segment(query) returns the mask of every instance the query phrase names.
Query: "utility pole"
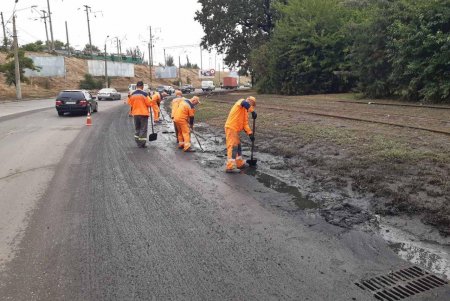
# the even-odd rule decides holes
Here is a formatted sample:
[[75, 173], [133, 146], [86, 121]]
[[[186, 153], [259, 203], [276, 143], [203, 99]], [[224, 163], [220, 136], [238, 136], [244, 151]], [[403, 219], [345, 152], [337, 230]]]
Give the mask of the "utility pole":
[[165, 68], [167, 64], [166, 51], [164, 47], [164, 49], [164, 66]]
[[152, 53], [153, 47], [152, 34], [151, 25], [149, 28], [150, 37], [149, 44], [149, 60], [150, 78], [150, 82], [152, 81], [153, 57], [153, 51]]
[[49, 0], [47, 0], [48, 10], [48, 14], [49, 22], [51, 37], [51, 50], [55, 50], [54, 42], [53, 31], [52, 26], [51, 13], [50, 7]]
[[0, 12], [2, 24], [3, 29], [3, 33], [4, 37], [3, 42], [5, 50], [7, 49], [7, 39], [5, 25], [4, 23], [3, 12]]
[[68, 56], [70, 56], [71, 55], [70, 48], [69, 38], [68, 29], [67, 21], [65, 21], [66, 34], [67, 46]]
[[119, 53], [119, 39], [120, 38], [116, 37], [116, 42], [117, 56], [119, 57], [120, 56]]
[[179, 87], [181, 88], [182, 83], [181, 74], [181, 64], [180, 55], [179, 58]]
[[93, 55], [92, 46], [91, 37], [90, 24], [89, 15], [89, 11], [91, 8], [91, 7], [87, 5], [83, 5], [85, 8], [87, 18], [88, 32], [89, 39], [90, 51], [91, 56]]
[[107, 55], [106, 40], [105, 42], [104, 49], [105, 65], [105, 87], [108, 88], [108, 81], [107, 64]]
[[41, 10], [42, 14], [43, 12], [43, 17], [41, 17], [44, 21], [46, 36], [46, 42], [48, 49], [49, 52], [51, 52], [51, 46], [48, 35], [47, 21], [45, 20], [49, 17], [45, 14], [47, 13], [45, 10]]
[[203, 70], [202, 59], [202, 49], [200, 44], [200, 70], [202, 71]]
[[15, 78], [16, 94], [16, 98], [17, 100], [21, 100], [22, 98], [20, 73], [19, 58], [18, 39], [17, 40], [16, 21], [15, 16], [13, 13], [13, 39], [14, 49], [15, 69]]

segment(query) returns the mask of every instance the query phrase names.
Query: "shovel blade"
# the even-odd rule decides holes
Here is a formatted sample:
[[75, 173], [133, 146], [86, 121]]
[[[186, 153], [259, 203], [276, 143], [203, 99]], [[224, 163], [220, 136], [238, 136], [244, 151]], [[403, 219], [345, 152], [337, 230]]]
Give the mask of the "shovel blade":
[[149, 135], [149, 141], [153, 141], [157, 140], [157, 133], [153, 133]]
[[247, 160], [246, 161], [248, 165], [249, 163], [249, 166], [253, 166], [253, 167], [257, 165], [257, 159], [249, 159]]

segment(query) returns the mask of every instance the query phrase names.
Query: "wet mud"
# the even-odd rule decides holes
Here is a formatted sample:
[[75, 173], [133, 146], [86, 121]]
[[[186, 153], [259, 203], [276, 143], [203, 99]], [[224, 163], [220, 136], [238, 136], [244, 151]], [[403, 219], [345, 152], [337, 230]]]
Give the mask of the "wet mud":
[[[374, 233], [386, 240], [393, 252], [404, 259], [450, 279], [450, 227], [446, 223], [448, 219], [445, 212], [433, 216], [430, 211], [412, 218], [407, 214], [418, 213], [419, 209], [400, 196], [395, 200], [387, 198], [374, 183], [382, 179], [381, 169], [370, 171], [370, 166], [356, 174], [354, 170], [348, 170], [348, 166], [340, 165], [339, 161], [346, 158], [346, 148], [340, 150], [328, 145], [310, 146], [303, 143], [286, 145], [281, 150], [279, 146], [286, 140], [264, 133], [257, 133], [257, 147], [254, 156], [258, 161], [257, 168], [247, 168], [241, 172], [254, 178], [268, 188], [280, 193], [289, 195], [299, 210], [322, 216], [327, 223], [346, 229], [357, 229]], [[195, 127], [197, 135], [205, 152], [197, 152], [200, 164], [215, 169], [225, 168], [226, 152], [223, 129], [206, 123], [196, 123]], [[244, 159], [250, 159], [250, 142], [246, 136], [241, 135]], [[390, 179], [383, 179], [386, 183], [386, 194], [392, 193]], [[170, 125], [162, 132], [166, 135], [175, 135]], [[324, 166], [334, 166], [330, 171], [324, 171]], [[299, 148], [306, 156], [297, 156]], [[193, 146], [199, 150], [197, 143], [193, 138]], [[380, 222], [380, 214], [383, 218], [383, 223]]]

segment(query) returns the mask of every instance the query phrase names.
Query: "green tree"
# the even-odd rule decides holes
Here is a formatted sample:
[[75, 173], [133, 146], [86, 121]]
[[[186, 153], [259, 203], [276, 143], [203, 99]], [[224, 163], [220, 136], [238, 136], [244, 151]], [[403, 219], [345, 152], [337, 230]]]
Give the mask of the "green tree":
[[408, 100], [420, 100], [436, 102], [450, 102], [450, 6], [448, 0], [423, 1], [417, 0], [400, 0], [393, 3], [395, 14], [395, 21], [389, 26], [388, 37], [388, 44], [389, 50], [387, 57], [392, 64], [392, 72], [390, 79], [395, 85], [394, 94]]
[[41, 52], [45, 51], [46, 47], [42, 41], [38, 40], [38, 41], [31, 43], [26, 44], [21, 47], [20, 48], [25, 51], [36, 52]]
[[[13, 84], [16, 85], [15, 72], [15, 66], [14, 53], [9, 53], [6, 58], [7, 62], [0, 65], [0, 73], [3, 73], [5, 76], [5, 83], [9, 85], [9, 86]], [[21, 82], [28, 82], [28, 78], [24, 74], [24, 69], [28, 69], [36, 71], [40, 70], [40, 68], [34, 65], [32, 58], [25, 57], [25, 53], [23, 50], [19, 50], [19, 68], [21, 76]]]
[[251, 51], [267, 41], [275, 25], [277, 15], [273, 6], [275, 2], [288, 2], [277, 0], [200, 0], [198, 1], [202, 6], [201, 10], [196, 12], [195, 20], [202, 25], [205, 35], [202, 39], [201, 46], [206, 49], [216, 48], [218, 52], [226, 55], [224, 59], [227, 65], [232, 66], [236, 65], [245, 71], [250, 70], [249, 59]]
[[173, 56], [169, 55], [166, 57], [166, 66], [174, 66], [174, 60]]
[[346, 31], [346, 25], [353, 17], [351, 10], [346, 7], [338, 0], [292, 0], [285, 4], [276, 5], [281, 17], [269, 42], [256, 49], [251, 56], [252, 62], [258, 81], [258, 86], [262, 92], [289, 94], [306, 94], [336, 92], [348, 91], [354, 84], [354, 80], [351, 75], [351, 64], [348, 58], [349, 49], [352, 42]]
[[101, 89], [103, 86], [104, 80], [100, 79], [95, 79], [92, 75], [88, 74], [86, 74], [85, 73], [84, 78], [81, 82], [80, 80], [80, 89], [93, 90], [97, 89]]
[[[92, 46], [92, 52], [96, 53], [100, 52], [100, 50], [97, 46], [93, 45]], [[90, 50], [91, 48], [89, 44], [86, 44], [83, 50], [85, 52], [90, 52]]]

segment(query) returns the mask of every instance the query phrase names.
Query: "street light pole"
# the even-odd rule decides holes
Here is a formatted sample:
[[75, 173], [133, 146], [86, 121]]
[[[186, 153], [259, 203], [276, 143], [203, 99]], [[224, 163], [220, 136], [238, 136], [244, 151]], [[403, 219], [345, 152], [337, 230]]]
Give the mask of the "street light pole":
[[153, 59], [153, 55], [152, 51], [153, 47], [152, 34], [151, 25], [149, 28], [150, 37], [149, 48], [149, 69], [150, 75], [149, 73], [150, 82], [151, 84], [152, 78], [152, 73]]
[[108, 88], [109, 86], [108, 76], [107, 69], [107, 53], [106, 42], [109, 37], [109, 35], [108, 35], [105, 40], [104, 49], [105, 66], [105, 87]]
[[48, 14], [49, 22], [51, 37], [51, 50], [55, 50], [54, 42], [53, 31], [52, 26], [51, 13], [50, 7], [49, 0], [47, 0], [48, 10]]
[[68, 28], [67, 21], [65, 21], [66, 34], [67, 46], [67, 51], [69, 57], [71, 55], [70, 46], [69, 39]]
[[51, 45], [50, 43], [48, 34], [47, 21], [46, 22], [47, 17], [46, 13], [48, 13], [44, 10], [41, 10], [41, 11], [43, 14], [43, 16], [41, 17], [44, 21], [46, 36], [46, 42], [49, 52], [53, 49], [51, 49]]
[[0, 12], [2, 25], [3, 29], [3, 33], [4, 37], [3, 42], [5, 50], [7, 49], [7, 39], [5, 25], [4, 23], [3, 12]]
[[15, 69], [15, 81], [16, 93], [16, 97], [17, 101], [22, 99], [21, 84], [20, 69], [19, 60], [18, 39], [17, 39], [16, 22], [15, 16], [13, 13], [13, 39], [14, 49]]
[[92, 8], [87, 5], [83, 5], [85, 8], [87, 18], [88, 32], [89, 39], [90, 51], [91, 57], [93, 54], [91, 38], [90, 24], [89, 15], [89, 9], [91, 9]]

